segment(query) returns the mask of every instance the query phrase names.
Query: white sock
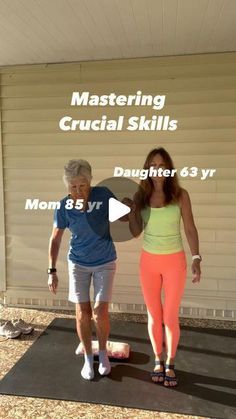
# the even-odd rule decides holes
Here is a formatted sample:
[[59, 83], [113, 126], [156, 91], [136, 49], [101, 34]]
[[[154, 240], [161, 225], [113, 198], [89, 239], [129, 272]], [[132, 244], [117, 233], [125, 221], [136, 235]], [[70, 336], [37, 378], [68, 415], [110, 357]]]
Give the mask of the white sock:
[[92, 380], [94, 377], [93, 360], [94, 357], [93, 354], [88, 354], [90, 355], [84, 354], [84, 365], [81, 371], [81, 374], [84, 379], [88, 380]]
[[102, 375], [108, 375], [110, 373], [111, 369], [110, 362], [107, 354], [107, 350], [99, 350], [99, 366], [98, 370], [101, 376]]

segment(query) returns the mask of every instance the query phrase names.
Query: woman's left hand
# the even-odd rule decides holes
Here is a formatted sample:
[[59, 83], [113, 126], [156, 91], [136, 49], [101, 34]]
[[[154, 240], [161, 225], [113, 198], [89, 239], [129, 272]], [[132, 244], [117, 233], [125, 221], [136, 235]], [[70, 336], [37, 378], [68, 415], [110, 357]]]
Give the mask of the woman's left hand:
[[200, 282], [201, 273], [200, 264], [200, 260], [196, 259], [192, 262], [191, 271], [192, 269], [193, 279], [192, 281], [193, 283]]

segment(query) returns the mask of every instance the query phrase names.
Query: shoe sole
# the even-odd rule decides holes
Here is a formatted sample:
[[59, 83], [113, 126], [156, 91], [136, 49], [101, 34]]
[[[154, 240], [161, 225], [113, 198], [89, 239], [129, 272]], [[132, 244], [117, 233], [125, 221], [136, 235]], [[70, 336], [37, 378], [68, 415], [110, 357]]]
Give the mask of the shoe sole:
[[27, 335], [33, 332], [34, 330], [33, 328], [31, 331], [27, 332], [22, 332], [24, 331], [20, 332], [24, 335]]
[[17, 334], [19, 335], [13, 336], [8, 336], [5, 334], [0, 334], [0, 336], [4, 337], [8, 339], [15, 339], [21, 336], [22, 333]]

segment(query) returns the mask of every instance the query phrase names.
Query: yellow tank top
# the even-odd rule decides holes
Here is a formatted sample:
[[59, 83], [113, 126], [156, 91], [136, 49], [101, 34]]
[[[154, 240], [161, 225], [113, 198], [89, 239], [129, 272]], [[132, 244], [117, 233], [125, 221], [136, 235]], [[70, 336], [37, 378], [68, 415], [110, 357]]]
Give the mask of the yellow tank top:
[[178, 204], [170, 204], [160, 208], [152, 208], [147, 206], [141, 211], [141, 215], [144, 222], [144, 232], [143, 249], [150, 253], [161, 254], [166, 254], [175, 253], [179, 251], [183, 250], [182, 238], [180, 232], [180, 228], [181, 210]]

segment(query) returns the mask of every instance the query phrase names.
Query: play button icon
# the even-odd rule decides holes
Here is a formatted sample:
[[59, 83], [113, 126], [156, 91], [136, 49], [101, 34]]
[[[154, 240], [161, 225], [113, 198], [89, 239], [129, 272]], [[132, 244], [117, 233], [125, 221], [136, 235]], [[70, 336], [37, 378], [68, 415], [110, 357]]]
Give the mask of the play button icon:
[[127, 214], [131, 211], [130, 207], [113, 198], [110, 198], [109, 201], [109, 221], [112, 222], [116, 221], [117, 220]]
[[103, 180], [95, 185], [94, 186], [103, 190], [103, 196], [110, 196], [104, 200], [98, 210], [95, 209], [90, 212], [86, 212], [87, 220], [88, 224], [95, 234], [102, 237], [106, 236], [107, 229], [109, 229], [109, 237], [111, 236], [114, 242], [123, 242], [134, 239], [134, 237], [130, 230], [128, 220], [121, 218], [131, 212], [130, 207], [122, 203], [124, 198], [128, 198], [133, 199], [139, 187], [139, 184], [132, 180], [127, 178], [115, 177], [111, 177]]

